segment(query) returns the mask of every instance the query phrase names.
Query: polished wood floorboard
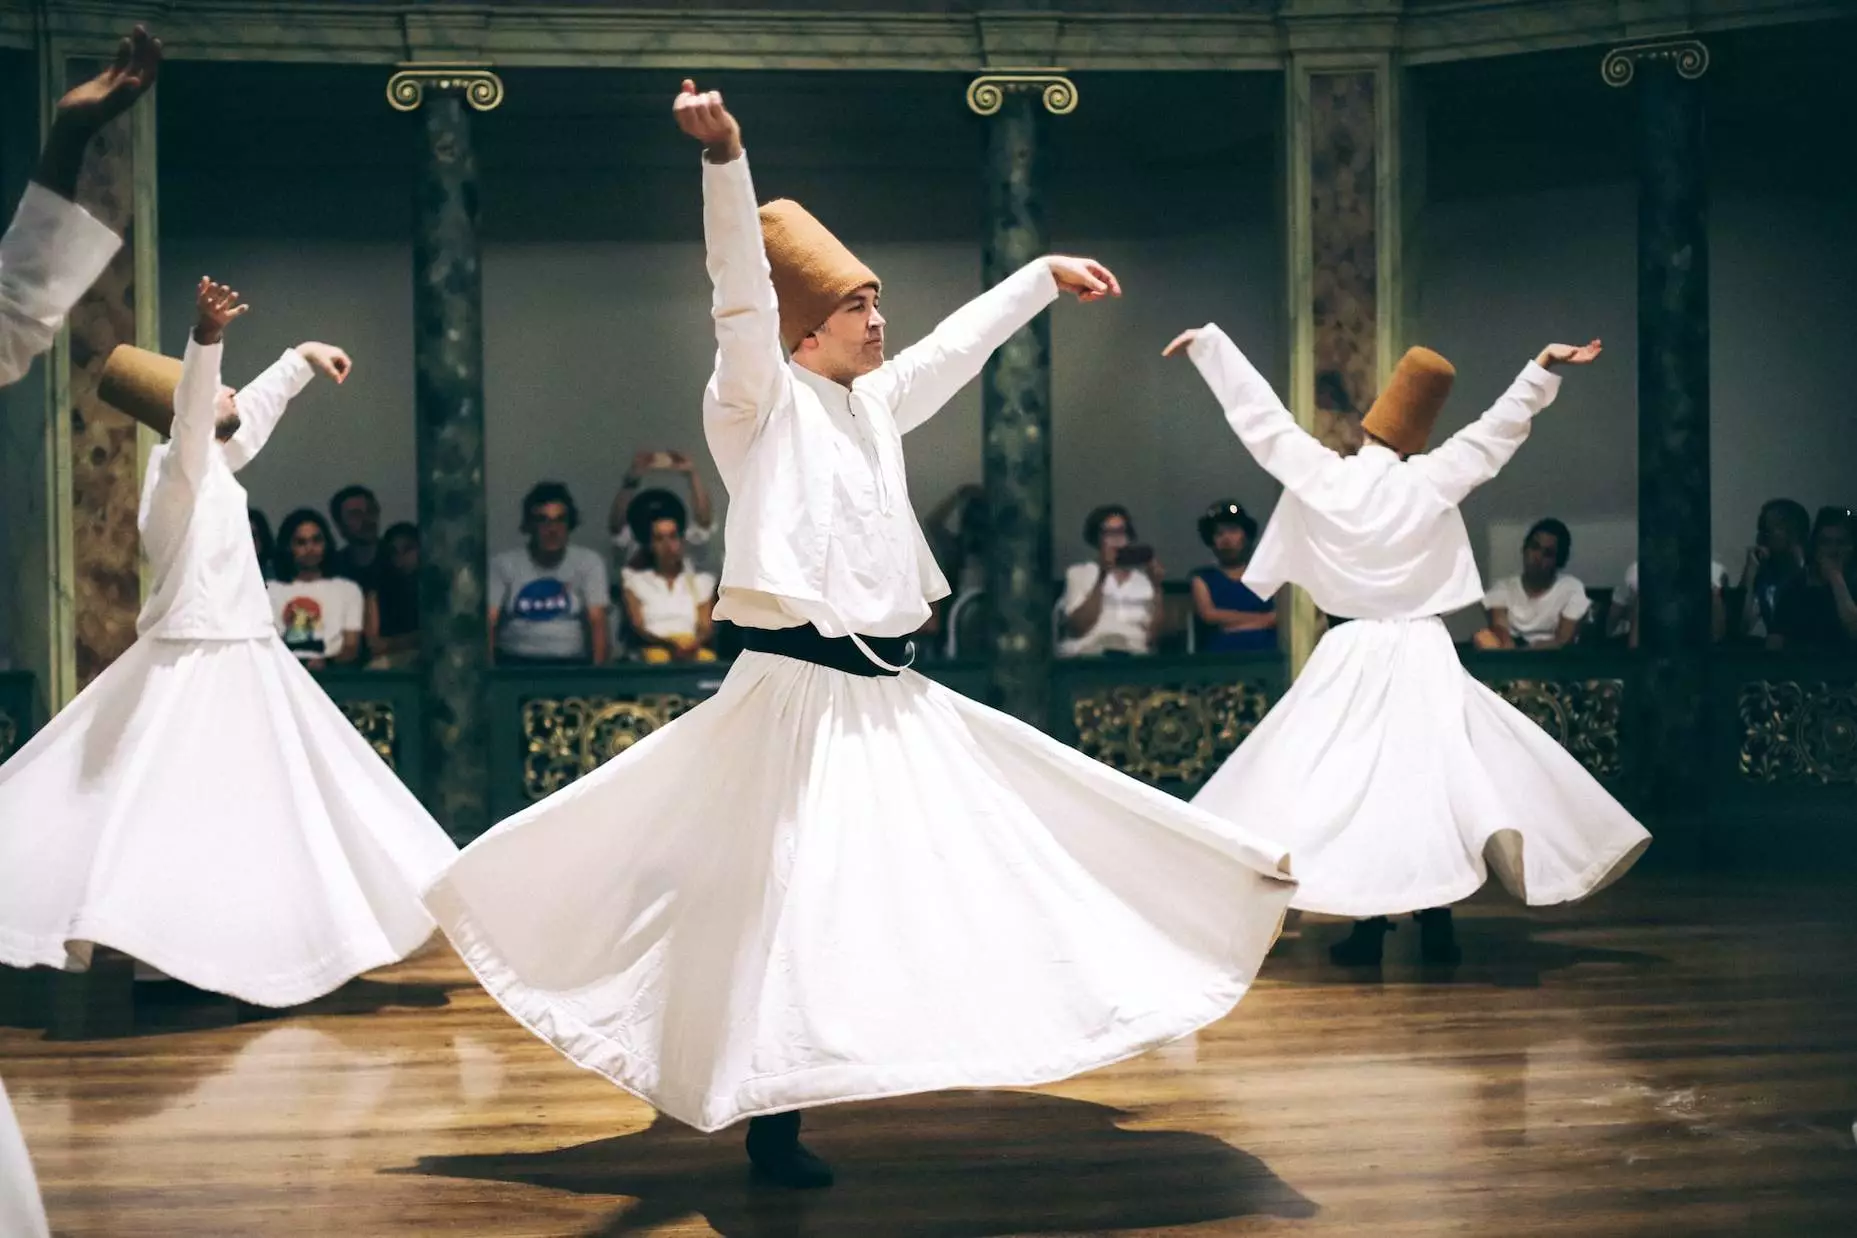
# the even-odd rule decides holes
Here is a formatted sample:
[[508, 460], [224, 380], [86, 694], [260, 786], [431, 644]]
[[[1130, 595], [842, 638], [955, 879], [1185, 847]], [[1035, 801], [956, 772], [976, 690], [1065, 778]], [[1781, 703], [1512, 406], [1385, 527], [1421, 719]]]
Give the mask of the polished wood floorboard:
[[1322, 959], [1340, 924], [1306, 920], [1281, 942], [1260, 984], [1231, 1016], [1188, 1041], [1061, 1085], [1030, 1091], [950, 1093], [814, 1111], [808, 1138], [840, 1171], [836, 1189], [800, 1197], [750, 1184], [735, 1135], [697, 1136], [557, 1056], [501, 1013], [442, 946], [352, 986], [312, 1009], [234, 1026], [72, 1044], [0, 1027], [0, 1066], [37, 1163], [55, 1232], [68, 1238], [692, 1235], [738, 1238], [963, 1238], [1014, 1234], [1579, 1235], [1857, 1235], [1857, 896], [1847, 883], [1697, 881], [1635, 875], [1586, 906], [1528, 912], [1498, 896], [1481, 897], [1458, 914], [1467, 962], [1448, 977], [1417, 968], [1415, 925], [1395, 934], [1378, 983], [1335, 972]]

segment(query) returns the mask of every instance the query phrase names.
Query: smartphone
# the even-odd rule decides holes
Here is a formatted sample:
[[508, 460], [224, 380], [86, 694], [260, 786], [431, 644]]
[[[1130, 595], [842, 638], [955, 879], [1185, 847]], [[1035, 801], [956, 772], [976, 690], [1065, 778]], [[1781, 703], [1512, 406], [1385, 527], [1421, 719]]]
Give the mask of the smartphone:
[[1154, 559], [1154, 550], [1152, 546], [1141, 544], [1131, 544], [1118, 550], [1115, 557], [1115, 565], [1120, 568], [1144, 567]]
[[675, 468], [675, 460], [673, 454], [667, 451], [660, 451], [652, 454], [650, 466], [653, 470], [669, 470]]

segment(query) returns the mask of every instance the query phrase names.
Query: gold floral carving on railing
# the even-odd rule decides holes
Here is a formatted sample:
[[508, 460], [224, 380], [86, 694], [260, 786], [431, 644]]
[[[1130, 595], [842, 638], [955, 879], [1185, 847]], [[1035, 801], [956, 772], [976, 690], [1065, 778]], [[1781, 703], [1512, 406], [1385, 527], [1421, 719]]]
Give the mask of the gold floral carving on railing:
[[1495, 692], [1554, 738], [1592, 774], [1603, 779], [1622, 773], [1621, 732], [1623, 681], [1615, 679], [1568, 681], [1519, 679], [1490, 684]]
[[618, 698], [596, 697], [534, 698], [524, 701], [521, 708], [521, 731], [523, 746], [523, 791], [528, 800], [539, 800], [583, 776], [689, 710], [697, 701], [684, 695], [667, 693]]
[[390, 769], [396, 768], [397, 722], [394, 705], [391, 701], [375, 700], [345, 700], [338, 703], [341, 710], [362, 737]]
[[1759, 681], [1743, 684], [1739, 698], [1741, 737], [1738, 766], [1743, 777], [1757, 783], [1857, 784], [1857, 683]]
[[1203, 783], [1263, 718], [1273, 702], [1269, 688], [1257, 681], [1177, 686], [1126, 686], [1105, 688], [1074, 698], [1072, 708], [1079, 750], [1126, 773], [1151, 782]]

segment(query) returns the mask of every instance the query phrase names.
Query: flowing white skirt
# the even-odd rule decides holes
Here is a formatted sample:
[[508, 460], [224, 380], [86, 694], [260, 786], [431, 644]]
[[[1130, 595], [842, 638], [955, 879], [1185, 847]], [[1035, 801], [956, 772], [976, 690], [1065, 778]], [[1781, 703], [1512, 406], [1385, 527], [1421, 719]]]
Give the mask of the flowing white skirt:
[[782, 657], [750, 652], [736, 660], [719, 694], [586, 777], [486, 833], [427, 893], [428, 905], [486, 989], [541, 1039], [677, 1119], [707, 1132], [755, 1114], [925, 1090], [1038, 1084], [1107, 1064], [1189, 1033], [1223, 1015], [1241, 998], [1278, 931], [1293, 888], [1281, 846], [1222, 823], [917, 674], [868, 679]]
[[192, 985], [269, 1007], [310, 1001], [364, 971], [394, 962], [417, 948], [434, 930], [417, 893], [457, 852], [450, 840], [298, 662], [275, 640], [194, 642], [139, 640], [0, 770], [0, 963], [87, 968], [92, 945], [111, 946]]
[[1531, 905], [1555, 904], [1584, 897], [1621, 876], [1649, 844], [1649, 835], [1558, 742], [1464, 671], [1441, 620], [1353, 621], [1325, 634], [1295, 685], [1195, 797], [1195, 804], [1244, 829], [1269, 830], [1290, 848], [1300, 886], [1291, 905], [1300, 910], [1362, 918], [1447, 906], [1482, 887], [1492, 864], [1510, 891]]
[[31, 1161], [4, 1087], [0, 1084], [0, 1236], [7, 1238], [48, 1238], [48, 1225]]

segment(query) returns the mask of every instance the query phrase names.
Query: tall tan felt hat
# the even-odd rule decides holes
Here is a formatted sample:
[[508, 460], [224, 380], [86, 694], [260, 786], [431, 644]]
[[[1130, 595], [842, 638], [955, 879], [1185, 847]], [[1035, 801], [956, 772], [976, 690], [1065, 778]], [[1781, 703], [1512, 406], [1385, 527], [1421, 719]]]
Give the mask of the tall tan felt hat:
[[790, 354], [807, 335], [823, 324], [846, 298], [866, 286], [882, 287], [879, 278], [804, 207], [784, 198], [762, 206], [759, 211], [765, 249], [778, 302], [781, 336], [784, 347]]
[[173, 401], [182, 373], [182, 361], [127, 344], [117, 346], [107, 359], [98, 390], [99, 398], [166, 437], [170, 432], [174, 413]]
[[1408, 455], [1424, 452], [1438, 416], [1454, 385], [1455, 369], [1444, 357], [1427, 348], [1414, 347], [1402, 357], [1390, 379], [1362, 421], [1362, 428], [1397, 451]]

